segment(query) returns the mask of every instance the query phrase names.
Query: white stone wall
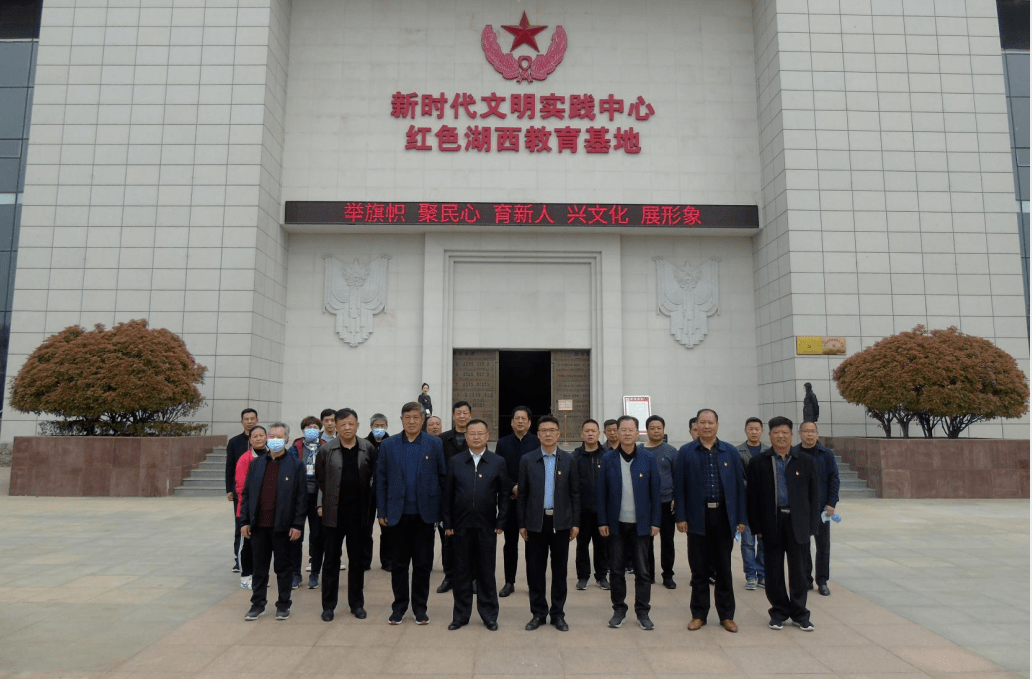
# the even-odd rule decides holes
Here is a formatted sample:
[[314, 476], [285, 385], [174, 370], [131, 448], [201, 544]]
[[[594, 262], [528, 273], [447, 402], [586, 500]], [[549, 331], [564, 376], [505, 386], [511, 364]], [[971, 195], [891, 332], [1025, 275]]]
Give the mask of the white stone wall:
[[[497, 0], [444, 7], [435, 2], [345, 3], [334, 0], [296, 0], [293, 22], [284, 178], [284, 200], [375, 200], [550, 201], [755, 203], [758, 192], [757, 139], [750, 4], [746, 1], [664, 2], [623, 3], [612, 0], [515, 5]], [[585, 127], [603, 122], [610, 129], [631, 124], [641, 132], [641, 155], [568, 153], [456, 153], [404, 151], [405, 133], [411, 123], [437, 128], [442, 123], [458, 126], [461, 135], [468, 124], [521, 126], [534, 125]], [[610, 124], [607, 115], [592, 121], [466, 119], [464, 114], [456, 121], [449, 107], [444, 118], [397, 119], [390, 116], [393, 93], [472, 93], [478, 98], [493, 93], [592, 94], [599, 100], [611, 93], [631, 103], [639, 94], [654, 106], [657, 114], [645, 123], [623, 116]], [[518, 23], [523, 9], [532, 23], [549, 26], [537, 38], [544, 53], [557, 24], [564, 27], [570, 42], [561, 66], [544, 81], [526, 85], [504, 80], [487, 61], [481, 46], [481, 30], [492, 24], [506, 53], [513, 39], [500, 25]]]
[[[209, 402], [200, 417], [218, 434], [234, 431], [245, 403], [259, 407], [264, 417], [278, 415], [285, 273], [285, 240], [280, 227], [279, 167], [282, 147], [290, 0], [128, 0], [111, 5], [85, 0], [49, 0], [44, 7], [20, 239], [8, 372], [12, 376], [44, 338], [74, 323], [88, 327], [140, 318], [183, 335], [189, 349], [210, 369], [203, 390]], [[6, 408], [2, 438], [35, 433], [35, 419]]]
[[[765, 415], [801, 416], [802, 382], [811, 381], [822, 405], [821, 423], [824, 433], [881, 435], [876, 425], [838, 397], [830, 374], [842, 358], [796, 357], [794, 335], [845, 335], [848, 354], [918, 324], [938, 328], [956, 325], [963, 332], [988, 338], [1013, 355], [1027, 373], [1028, 348], [998, 24], [993, 0], [887, 0], [853, 1], [758, 0], [753, 4], [763, 193], [763, 229], [756, 242], [756, 317], [759, 336], [760, 398]], [[1028, 436], [1028, 419], [971, 427], [974, 436]]]

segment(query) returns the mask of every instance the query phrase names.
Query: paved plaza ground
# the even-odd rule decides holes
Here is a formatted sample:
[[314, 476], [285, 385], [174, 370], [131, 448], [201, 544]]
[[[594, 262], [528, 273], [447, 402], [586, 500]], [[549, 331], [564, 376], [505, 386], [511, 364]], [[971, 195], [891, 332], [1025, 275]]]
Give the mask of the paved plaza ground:
[[[231, 572], [230, 504], [214, 499], [23, 498], [6, 496], [7, 470], [1, 469], [0, 488], [0, 677], [176, 678], [445, 676], [450, 677], [720, 677], [981, 678], [1029, 675], [1029, 501], [866, 500], [841, 503], [842, 523], [833, 526], [831, 597], [810, 597], [815, 632], [768, 630], [764, 592], [746, 592], [737, 549], [734, 558], [739, 634], [725, 633], [711, 613], [710, 624], [694, 634], [687, 631], [689, 582], [684, 538], [678, 537], [677, 591], [653, 588], [653, 632], [628, 624], [616, 631], [605, 627], [611, 611], [608, 593], [594, 586], [582, 592], [571, 589], [566, 612], [572, 631], [561, 634], [549, 626], [530, 633], [522, 628], [530, 616], [522, 568], [516, 594], [501, 601], [500, 631], [492, 633], [476, 623], [450, 633], [451, 595], [430, 594], [430, 626], [418, 628], [409, 617], [399, 628], [386, 625], [390, 602], [389, 575], [377, 568], [366, 574], [367, 621], [354, 620], [343, 604], [332, 624], [319, 621], [318, 591], [297, 590], [290, 620], [277, 623], [270, 612], [253, 624], [243, 622], [250, 593], [239, 589], [237, 576]], [[431, 586], [442, 579], [437, 565]]]

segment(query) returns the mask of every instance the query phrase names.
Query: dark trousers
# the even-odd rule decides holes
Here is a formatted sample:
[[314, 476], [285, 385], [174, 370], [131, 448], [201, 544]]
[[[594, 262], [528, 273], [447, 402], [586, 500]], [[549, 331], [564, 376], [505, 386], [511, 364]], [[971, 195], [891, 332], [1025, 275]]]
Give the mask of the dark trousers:
[[[373, 557], [373, 533], [375, 521], [375, 504], [370, 509], [369, 514], [369, 518], [363, 526], [362, 553], [361, 566], [362, 570], [370, 570]], [[383, 547], [381, 544], [381, 554]]]
[[597, 581], [605, 578], [609, 568], [609, 557], [608, 540], [600, 535], [598, 529], [598, 513], [583, 511], [581, 515], [580, 529], [576, 541], [576, 554], [575, 563], [578, 580], [588, 580], [592, 573], [592, 561], [589, 557], [589, 543], [592, 548], [594, 565], [594, 576]]
[[238, 548], [236, 560], [241, 569], [241, 578], [252, 576], [253, 572], [253, 555], [250, 540], [242, 538], [239, 534], [241, 523], [239, 518], [237, 518], [237, 526]]
[[628, 609], [626, 602], [627, 587], [625, 567], [625, 555], [629, 550], [634, 568], [635, 588], [635, 597], [634, 608], [636, 616], [646, 615], [650, 612], [651, 577], [648, 569], [647, 558], [648, 547], [652, 540], [651, 536], [638, 536], [636, 524], [620, 522], [616, 531], [610, 527], [609, 550], [611, 556], [610, 573], [611, 598], [614, 613], [625, 615]]
[[814, 536], [814, 544], [816, 553], [815, 568], [810, 560], [812, 555], [807, 547], [808, 564], [807, 569], [807, 577], [808, 585], [812, 586], [816, 580], [817, 585], [826, 584], [829, 579], [830, 571], [830, 522], [821, 521], [817, 532]]
[[[567, 595], [567, 573], [570, 538], [568, 530], [554, 531], [553, 516], [544, 515], [541, 532], [529, 531], [525, 550], [527, 578], [531, 612], [534, 617], [543, 618], [549, 614], [553, 616], [564, 615], [564, 608]], [[551, 558], [551, 606], [549, 607], [545, 594], [546, 573]]]
[[[663, 502], [661, 509], [661, 521], [659, 537], [661, 555], [660, 560], [662, 579], [672, 579], [674, 574], [673, 567], [675, 560], [675, 544], [674, 539], [676, 524], [670, 502]], [[648, 564], [652, 582], [656, 583], [655, 539], [650, 539], [648, 547]]]
[[[390, 540], [388, 536], [389, 528], [381, 525], [377, 522], [379, 529], [379, 557], [381, 568], [384, 570], [391, 571], [391, 565], [392, 561]], [[375, 511], [372, 513], [375, 515]]]
[[[789, 618], [798, 622], [808, 621], [810, 614], [806, 606], [808, 585], [807, 578], [809, 566], [809, 543], [799, 544], [796, 540], [792, 529], [790, 514], [778, 514], [778, 530], [775, 536], [764, 535], [762, 540], [766, 573], [766, 595], [771, 606], [769, 613], [771, 619], [782, 622]], [[788, 573], [789, 588], [786, 592], [785, 580], [786, 560]]]
[[[364, 606], [364, 569], [360, 567], [365, 528], [357, 519], [341, 523], [339, 519], [336, 527], [323, 527], [325, 546], [321, 595], [323, 610], [335, 611], [338, 601], [342, 547], [346, 544], [348, 558], [347, 581], [347, 597], [349, 608], [353, 611]], [[313, 575], [316, 568], [313, 564]]]
[[232, 503], [234, 518], [234, 523], [235, 527], [234, 532], [233, 550], [234, 554], [235, 565], [240, 566], [241, 542], [242, 538], [240, 532], [241, 524], [238, 522], [236, 509], [240, 500], [234, 496], [235, 499]]
[[[324, 545], [322, 531], [322, 520], [318, 513], [318, 492], [308, 493], [307, 520], [309, 531], [309, 557], [312, 575], [318, 576], [323, 560]], [[300, 575], [302, 571], [303, 557], [304, 525], [302, 528], [302, 535], [298, 540], [291, 543], [291, 550], [293, 566], [293, 574]]]
[[499, 606], [495, 576], [496, 564], [497, 536], [493, 529], [457, 528], [451, 537], [454, 549], [453, 621], [468, 623], [472, 614], [473, 592], [473, 580], [477, 583], [476, 593], [478, 614], [485, 623], [497, 621]]
[[291, 607], [292, 564], [290, 554], [289, 532], [274, 532], [271, 527], [252, 527], [250, 540], [254, 563], [251, 604], [265, 609], [267, 602], [266, 596], [269, 580], [270, 563], [272, 561], [278, 587], [278, 598], [276, 604], [277, 610]]
[[444, 572], [444, 578], [449, 581], [453, 580], [454, 552], [451, 536], [445, 536], [443, 527], [438, 526], [441, 543], [441, 554], [442, 568]]
[[710, 588], [709, 577], [712, 571], [716, 580], [713, 596], [719, 620], [733, 620], [735, 613], [735, 602], [732, 583], [731, 554], [734, 542], [725, 505], [721, 504], [718, 508], [705, 508], [705, 535], [689, 534], [688, 541], [688, 553], [691, 572], [691, 585], [690, 608], [692, 617], [706, 621], [710, 607]]
[[399, 618], [407, 611], [410, 603], [409, 576], [410, 562], [412, 567], [411, 586], [411, 604], [414, 615], [418, 617], [426, 615], [434, 553], [434, 525], [425, 523], [418, 514], [405, 514], [387, 533], [391, 542], [392, 566], [392, 586], [394, 598], [392, 609], [393, 615]]
[[[504, 530], [503, 561], [504, 579], [505, 583], [515, 583], [518, 564], [519, 544], [522, 539], [519, 533], [518, 523], [515, 510], [511, 509], [507, 517], [506, 524]], [[515, 500], [511, 500], [511, 507], [515, 508]]]

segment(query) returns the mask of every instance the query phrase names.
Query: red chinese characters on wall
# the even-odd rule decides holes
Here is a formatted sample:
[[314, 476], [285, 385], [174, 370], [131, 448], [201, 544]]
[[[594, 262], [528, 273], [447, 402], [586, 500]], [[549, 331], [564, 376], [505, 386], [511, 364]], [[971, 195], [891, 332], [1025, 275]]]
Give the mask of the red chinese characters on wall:
[[462, 224], [495, 225], [621, 226], [703, 226], [700, 208], [689, 205], [648, 204], [644, 205], [598, 204], [496, 203], [464, 203], [430, 202], [408, 203], [380, 202], [344, 202], [340, 219], [320, 219], [315, 221], [327, 223], [376, 224]]
[[[654, 106], [640, 95], [628, 102], [611, 94], [600, 98], [588, 93], [568, 95], [521, 93], [504, 96], [494, 92], [478, 97], [471, 93], [439, 94], [403, 93], [399, 91], [391, 97], [390, 116], [413, 121], [404, 133], [404, 150], [420, 151], [498, 153], [502, 152], [565, 153], [609, 154], [619, 152], [633, 156], [642, 153], [641, 134], [633, 125], [604, 126], [603, 122], [616, 123], [624, 117], [632, 123], [646, 123], [656, 112]], [[444, 123], [434, 127], [416, 123], [417, 118], [442, 120], [450, 114], [452, 121], [471, 120], [469, 125]], [[559, 122], [573, 120], [594, 122], [586, 128]], [[481, 125], [475, 121], [496, 119], [493, 124]], [[529, 121], [525, 127], [513, 124], [523, 120]]]

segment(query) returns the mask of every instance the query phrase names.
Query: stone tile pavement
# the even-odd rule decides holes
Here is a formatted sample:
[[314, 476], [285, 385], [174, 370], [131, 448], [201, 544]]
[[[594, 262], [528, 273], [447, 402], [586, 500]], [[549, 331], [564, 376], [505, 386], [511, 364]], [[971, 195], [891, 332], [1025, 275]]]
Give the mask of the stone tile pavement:
[[0, 472], [0, 677], [162, 678], [439, 676], [444, 677], [722, 677], [975, 678], [1029, 676], [1029, 503], [1025, 501], [857, 501], [841, 507], [845, 519], [833, 528], [831, 598], [811, 597], [815, 632], [768, 630], [764, 591], [746, 592], [735, 552], [739, 634], [731, 635], [712, 622], [697, 633], [686, 632], [688, 579], [683, 538], [678, 540], [677, 591], [653, 588], [653, 633], [628, 624], [616, 631], [604, 626], [611, 612], [607, 593], [593, 586], [584, 592], [570, 590], [567, 609], [571, 631], [563, 634], [548, 626], [530, 634], [522, 629], [529, 616], [525, 583], [519, 581], [516, 594], [502, 601], [499, 632], [493, 633], [476, 624], [449, 633], [451, 596], [431, 593], [428, 627], [386, 625], [390, 599], [389, 575], [375, 568], [366, 575], [367, 621], [357, 621], [340, 607], [335, 622], [322, 624], [317, 591], [296, 590], [291, 620], [277, 623], [270, 613], [253, 623], [242, 622], [249, 595], [230, 571], [230, 504], [205, 498], [114, 499], [7, 498], [4, 470]]

